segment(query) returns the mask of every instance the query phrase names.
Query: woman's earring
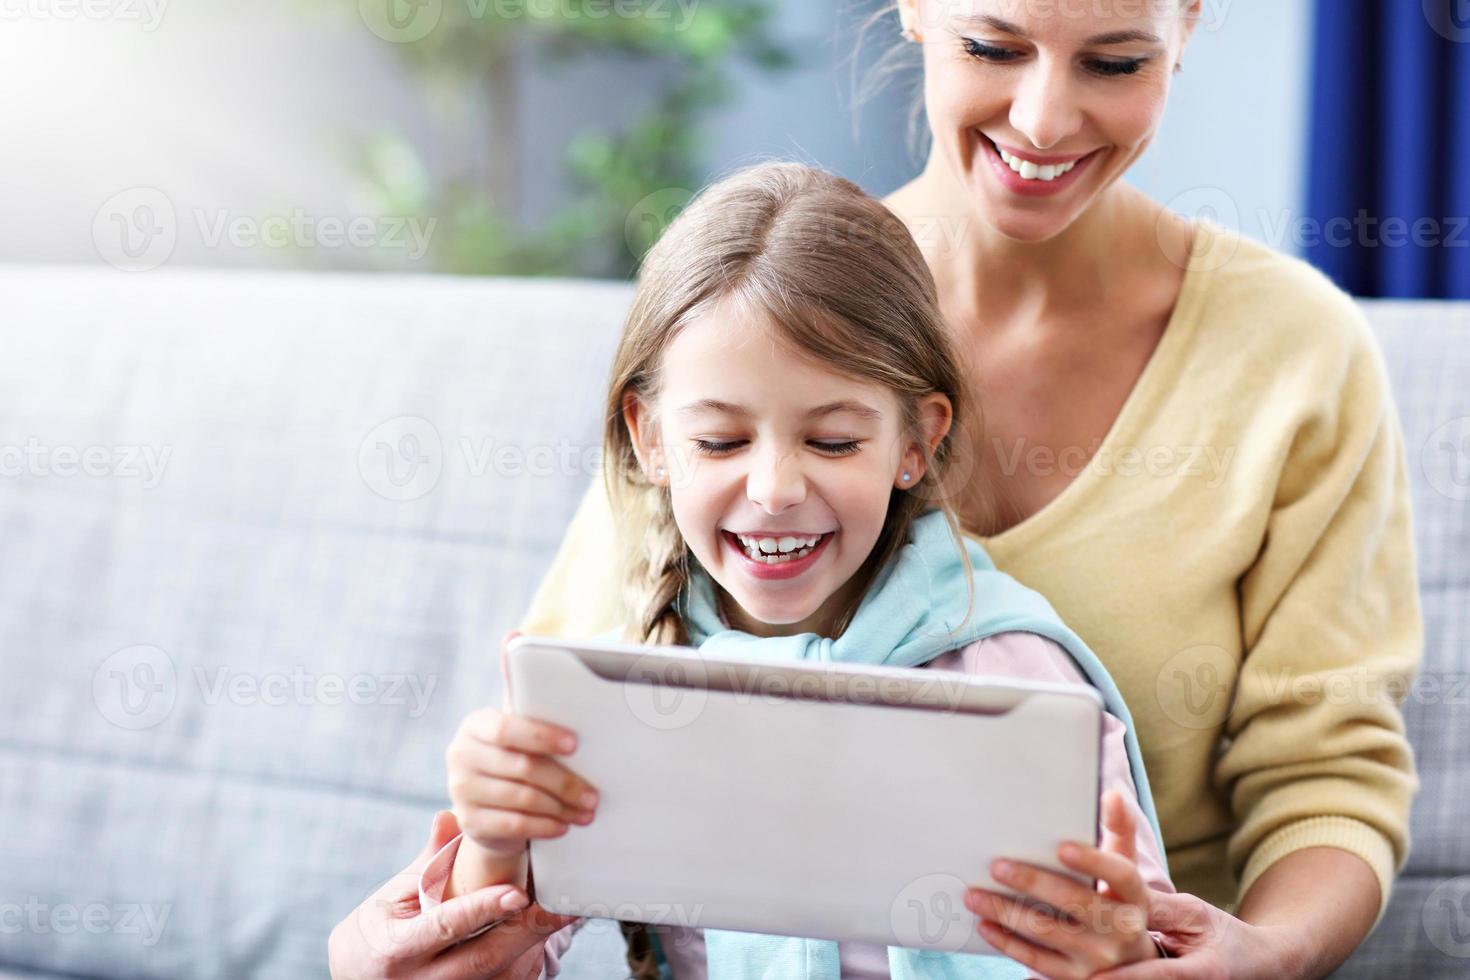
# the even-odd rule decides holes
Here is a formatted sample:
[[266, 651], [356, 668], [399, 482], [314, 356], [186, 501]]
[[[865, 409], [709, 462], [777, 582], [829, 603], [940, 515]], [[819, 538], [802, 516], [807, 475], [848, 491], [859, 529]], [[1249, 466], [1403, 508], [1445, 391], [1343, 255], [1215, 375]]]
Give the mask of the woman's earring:
[[664, 469], [661, 465], [655, 469], [655, 476], [658, 478], [662, 478], [664, 474]]
[[910, 27], [903, 27], [901, 30], [901, 35], [906, 41], [913, 42], [917, 42], [919, 38], [916, 32]]
[[901, 482], [907, 484], [910, 479], [910, 474], [907, 470], [902, 473]]
[[1182, 59], [1179, 61], [1177, 61], [1173, 69], [1175, 74], [1182, 72]]

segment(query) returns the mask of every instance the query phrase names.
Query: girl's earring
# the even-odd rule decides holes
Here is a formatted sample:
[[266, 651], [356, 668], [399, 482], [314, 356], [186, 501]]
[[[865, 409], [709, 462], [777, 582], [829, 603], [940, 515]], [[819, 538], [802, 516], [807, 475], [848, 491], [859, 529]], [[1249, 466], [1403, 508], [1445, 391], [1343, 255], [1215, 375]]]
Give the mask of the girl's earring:
[[917, 42], [919, 37], [912, 27], [905, 27], [901, 29], [901, 35], [906, 41], [913, 42]]
[[907, 484], [910, 479], [910, 474], [907, 470], [902, 473], [901, 482]]
[[655, 476], [658, 478], [662, 478], [664, 474], [664, 467], [660, 466], [655, 469]]

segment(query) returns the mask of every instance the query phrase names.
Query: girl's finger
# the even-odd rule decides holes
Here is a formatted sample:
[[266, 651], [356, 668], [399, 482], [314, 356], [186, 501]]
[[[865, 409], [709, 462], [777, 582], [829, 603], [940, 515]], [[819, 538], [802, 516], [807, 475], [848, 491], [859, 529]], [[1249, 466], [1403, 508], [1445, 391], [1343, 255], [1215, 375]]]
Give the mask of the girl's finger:
[[[1013, 891], [1043, 902], [1067, 914], [1081, 918], [1086, 915], [1086, 911], [1098, 897], [1096, 892], [1089, 886], [1052, 871], [1016, 861], [1007, 861], [1012, 870], [1006, 875], [993, 874], [996, 880]], [[970, 889], [968, 894], [987, 893], [982, 889]]]
[[1093, 847], [1073, 844], [1059, 849], [1058, 854], [1061, 861], [1069, 867], [1105, 883], [1113, 900], [1130, 903], [1146, 910], [1150, 905], [1150, 893], [1135, 863], [1118, 854], [1106, 852]]
[[503, 707], [508, 712], [511, 707], [511, 689], [508, 660], [508, 645], [515, 638], [521, 635], [520, 630], [511, 630], [504, 635], [500, 649], [499, 663], [502, 679]]
[[550, 816], [567, 822], [584, 823], [590, 821], [591, 811], [569, 806], [537, 786], [486, 776], [478, 776], [451, 787], [451, 794], [458, 804], [471, 804], [538, 815]]
[[525, 783], [538, 787], [554, 796], [567, 806], [579, 810], [595, 809], [599, 796], [592, 785], [554, 760], [542, 756], [491, 746], [455, 742], [447, 756], [450, 772], [474, 774]]
[[561, 837], [569, 831], [569, 824], [556, 818], [496, 809], [476, 809], [468, 812], [460, 821], [467, 835], [485, 847], [498, 851], [523, 848], [528, 840]]
[[[1110, 920], [1100, 917], [1096, 924], [1089, 917], [1077, 922], [1058, 919], [1042, 909], [1028, 907], [1010, 898], [985, 892], [982, 898], [969, 906], [983, 920], [997, 922], [1008, 931], [1033, 944], [1053, 951], [1074, 967], [1084, 964], [1109, 964], [1117, 962], [1117, 951], [1129, 948], [1133, 939], [1128, 935], [1111, 935], [1100, 930], [1100, 924]], [[1086, 977], [1092, 970], [1083, 970], [1081, 974]]]
[[1137, 828], [1132, 811], [1128, 806], [1122, 793], [1114, 789], [1110, 789], [1103, 796], [1103, 818], [1104, 830], [1102, 849], [1120, 855], [1136, 865], [1137, 857], [1136, 837]]
[[992, 920], [986, 919], [979, 923], [978, 930], [981, 936], [999, 952], [1022, 964], [1041, 976], [1054, 980], [1069, 980], [1074, 977], [1083, 977], [1087, 974], [1076, 969], [1069, 960], [1046, 947], [1032, 942], [1023, 936]]
[[569, 755], [576, 749], [576, 733], [558, 725], [524, 716], [491, 709], [480, 709], [467, 716], [461, 726], [461, 733], [484, 744], [544, 755]]

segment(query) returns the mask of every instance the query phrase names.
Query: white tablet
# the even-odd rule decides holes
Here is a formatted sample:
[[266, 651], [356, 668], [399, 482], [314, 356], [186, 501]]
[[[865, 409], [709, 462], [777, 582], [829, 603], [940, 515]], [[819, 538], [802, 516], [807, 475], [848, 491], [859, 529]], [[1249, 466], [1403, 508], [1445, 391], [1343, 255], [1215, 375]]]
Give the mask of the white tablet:
[[709, 660], [690, 648], [642, 646], [522, 635], [507, 647], [510, 700], [515, 712], [567, 727], [578, 734], [578, 749], [562, 761], [600, 790], [594, 822], [529, 846], [537, 901], [554, 913], [973, 953], [993, 953], [962, 900], [966, 887], [979, 886], [1014, 894], [988, 876], [990, 860], [1004, 855], [1092, 882], [1055, 861], [1062, 840], [1097, 841], [1103, 700], [1091, 687], [981, 677], [943, 670], [747, 659]]

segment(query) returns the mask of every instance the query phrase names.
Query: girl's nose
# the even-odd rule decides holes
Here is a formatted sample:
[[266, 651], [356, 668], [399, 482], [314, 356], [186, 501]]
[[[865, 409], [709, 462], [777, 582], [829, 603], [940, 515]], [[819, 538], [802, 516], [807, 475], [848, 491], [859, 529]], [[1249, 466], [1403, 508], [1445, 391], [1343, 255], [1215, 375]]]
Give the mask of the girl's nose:
[[1082, 112], [1076, 100], [1070, 66], [1052, 59], [1041, 58], [1022, 70], [1014, 92], [1009, 114], [1009, 122], [1018, 133], [1024, 136], [1037, 151], [1045, 151], [1054, 147], [1076, 132], [1081, 127]]
[[799, 460], [795, 455], [783, 452], [764, 454], [756, 461], [747, 477], [747, 496], [750, 501], [760, 506], [769, 513], [778, 513], [790, 507], [803, 502], [805, 497], [805, 480]]

